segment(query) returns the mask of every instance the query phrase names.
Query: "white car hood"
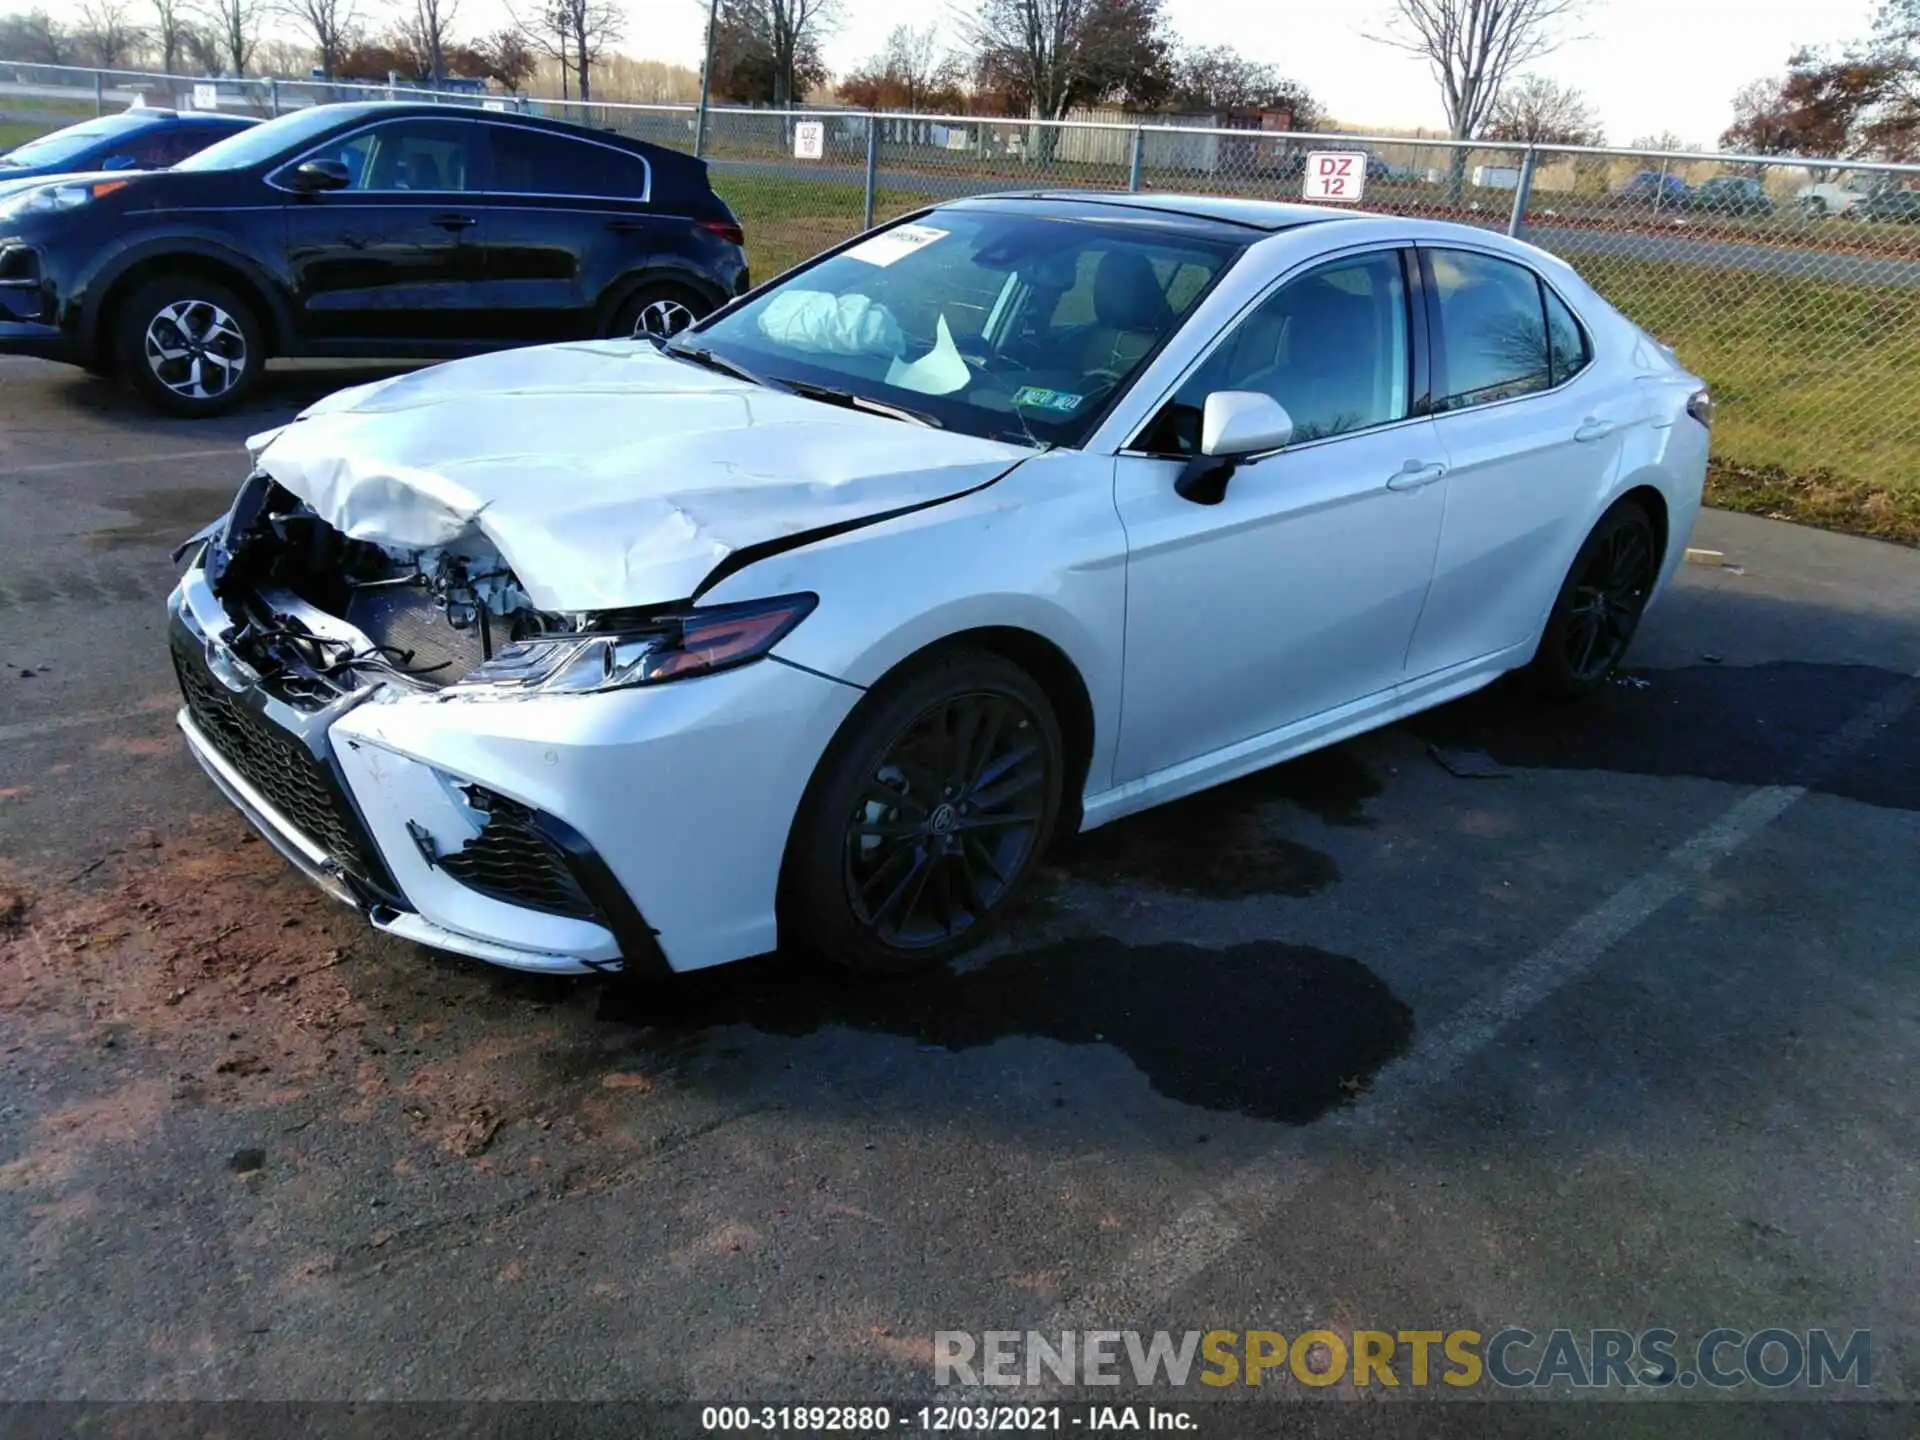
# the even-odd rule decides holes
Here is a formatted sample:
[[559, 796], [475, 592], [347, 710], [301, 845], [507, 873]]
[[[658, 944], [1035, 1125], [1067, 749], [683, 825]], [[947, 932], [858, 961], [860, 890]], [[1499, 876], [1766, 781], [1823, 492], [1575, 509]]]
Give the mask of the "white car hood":
[[988, 482], [1033, 453], [1024, 447], [949, 433], [800, 398], [667, 358], [647, 343], [609, 341], [508, 351], [436, 367], [339, 392], [307, 409], [295, 422], [248, 441], [258, 467], [350, 537], [405, 548], [457, 547], [478, 536], [497, 549], [536, 608], [579, 612], [685, 599], [733, 551], [950, 497]]

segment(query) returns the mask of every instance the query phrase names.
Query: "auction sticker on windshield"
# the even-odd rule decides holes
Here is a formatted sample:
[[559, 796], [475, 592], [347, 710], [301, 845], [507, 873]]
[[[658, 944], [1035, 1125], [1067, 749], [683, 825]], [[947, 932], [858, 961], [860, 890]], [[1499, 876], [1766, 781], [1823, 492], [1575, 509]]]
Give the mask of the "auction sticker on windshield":
[[843, 252], [846, 256], [878, 266], [885, 267], [946, 237], [950, 231], [922, 225], [901, 225], [863, 241]]
[[1365, 153], [1344, 151], [1340, 152], [1310, 152], [1306, 157], [1303, 198], [1310, 200], [1356, 203], [1362, 198], [1366, 166]]

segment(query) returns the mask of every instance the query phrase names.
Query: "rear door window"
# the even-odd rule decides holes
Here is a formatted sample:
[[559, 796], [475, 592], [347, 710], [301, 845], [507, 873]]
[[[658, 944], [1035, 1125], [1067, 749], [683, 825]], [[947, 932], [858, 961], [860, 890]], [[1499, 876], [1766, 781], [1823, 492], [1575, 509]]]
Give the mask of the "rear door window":
[[1518, 264], [1469, 251], [1428, 249], [1425, 253], [1438, 313], [1442, 364], [1436, 411], [1452, 411], [1503, 400], [1549, 388], [1552, 383], [1548, 333], [1542, 286], [1532, 271]]
[[494, 166], [493, 191], [505, 194], [575, 197], [600, 197], [636, 201], [646, 200], [649, 193], [649, 166], [644, 158], [615, 148], [542, 131], [492, 124], [485, 126]]

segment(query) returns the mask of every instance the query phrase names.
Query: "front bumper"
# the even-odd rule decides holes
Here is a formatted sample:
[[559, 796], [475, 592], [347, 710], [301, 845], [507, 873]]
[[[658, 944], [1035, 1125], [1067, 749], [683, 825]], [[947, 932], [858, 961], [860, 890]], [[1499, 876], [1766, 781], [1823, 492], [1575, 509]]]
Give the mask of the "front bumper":
[[[170, 599], [170, 642], [186, 696], [179, 724], [191, 752], [224, 794], [299, 871], [383, 930], [421, 943], [519, 969], [557, 973], [698, 968], [773, 948], [774, 902], [786, 835], [817, 758], [861, 691], [774, 661], [653, 690], [489, 701], [415, 689], [396, 679], [372, 680], [321, 709], [303, 708], [274, 693], [231, 650], [232, 624], [196, 560]], [[357, 634], [342, 622], [308, 610], [301, 618]]]

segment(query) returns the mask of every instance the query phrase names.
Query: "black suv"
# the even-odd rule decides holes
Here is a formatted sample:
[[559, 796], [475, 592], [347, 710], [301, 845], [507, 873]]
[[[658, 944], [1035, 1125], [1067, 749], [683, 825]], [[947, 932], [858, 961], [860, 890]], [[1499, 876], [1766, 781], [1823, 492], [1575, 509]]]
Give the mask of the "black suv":
[[444, 357], [539, 341], [675, 332], [749, 287], [741, 226], [708, 184], [705, 163], [679, 152], [561, 122], [465, 107], [381, 103], [316, 106], [258, 125], [161, 172], [77, 174], [0, 200], [0, 352], [39, 356], [119, 375], [155, 405], [179, 415], [210, 415], [236, 406], [259, 379], [268, 356]]

